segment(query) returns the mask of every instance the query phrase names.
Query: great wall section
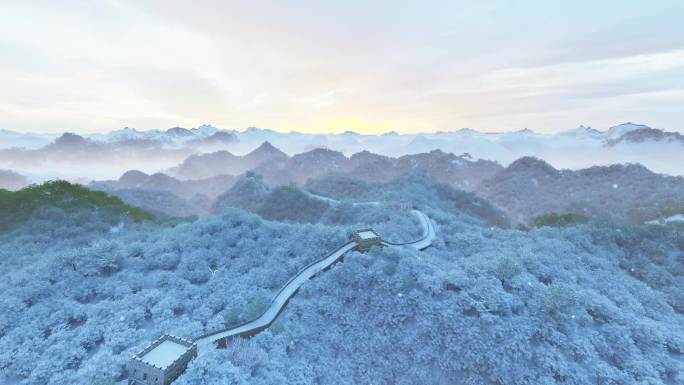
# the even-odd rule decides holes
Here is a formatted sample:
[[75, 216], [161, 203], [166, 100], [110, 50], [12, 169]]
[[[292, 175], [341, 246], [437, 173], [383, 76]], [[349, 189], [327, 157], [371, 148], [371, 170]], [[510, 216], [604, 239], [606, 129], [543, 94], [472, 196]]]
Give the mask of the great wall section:
[[[265, 311], [258, 317], [252, 320], [204, 334], [189, 342], [174, 336], [164, 335], [142, 351], [132, 357], [128, 365], [128, 385], [168, 385], [181, 375], [188, 363], [197, 356], [219, 345], [225, 345], [227, 341], [233, 338], [250, 337], [268, 328], [286, 307], [289, 301], [303, 284], [342, 259], [351, 250], [366, 250], [372, 245], [388, 247], [410, 247], [417, 250], [423, 250], [431, 245], [436, 235], [434, 225], [427, 215], [415, 208], [410, 211], [418, 218], [422, 228], [422, 236], [413, 242], [395, 243], [384, 240], [370, 228], [357, 231], [351, 241], [342, 245], [328, 254], [304, 267], [285, 284], [274, 297]], [[359, 232], [372, 232], [374, 236], [369, 238], [369, 243], [365, 243], [364, 237], [359, 237]], [[312, 197], [330, 202], [340, 203], [331, 198], [308, 193]], [[378, 205], [378, 202], [362, 202], [355, 205]]]

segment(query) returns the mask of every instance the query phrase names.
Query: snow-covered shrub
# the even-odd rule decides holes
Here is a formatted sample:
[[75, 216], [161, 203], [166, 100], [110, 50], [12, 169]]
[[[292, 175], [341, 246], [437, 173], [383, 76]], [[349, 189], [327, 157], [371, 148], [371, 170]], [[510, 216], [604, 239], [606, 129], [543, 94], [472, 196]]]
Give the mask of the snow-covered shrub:
[[243, 370], [249, 374], [265, 361], [267, 358], [266, 354], [262, 351], [260, 347], [248, 339], [238, 338], [233, 339], [229, 344], [227, 348], [227, 351], [230, 362], [235, 366]]

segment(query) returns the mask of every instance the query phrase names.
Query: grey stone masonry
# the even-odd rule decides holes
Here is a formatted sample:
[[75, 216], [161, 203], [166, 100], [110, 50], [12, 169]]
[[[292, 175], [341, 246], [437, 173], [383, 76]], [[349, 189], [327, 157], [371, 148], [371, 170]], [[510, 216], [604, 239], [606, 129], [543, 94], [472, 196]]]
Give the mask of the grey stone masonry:
[[167, 385], [174, 381], [178, 376], [184, 372], [189, 362], [197, 356], [197, 346], [192, 342], [176, 336], [170, 335], [163, 335], [139, 353], [133, 356], [128, 364], [128, 372], [129, 376], [128, 381], [128, 385]]
[[376, 231], [369, 227], [370, 228], [366, 228], [355, 230], [352, 235], [352, 240], [357, 243], [356, 250], [364, 252], [369, 250], [373, 245], [382, 246], [382, 241], [380, 235]]

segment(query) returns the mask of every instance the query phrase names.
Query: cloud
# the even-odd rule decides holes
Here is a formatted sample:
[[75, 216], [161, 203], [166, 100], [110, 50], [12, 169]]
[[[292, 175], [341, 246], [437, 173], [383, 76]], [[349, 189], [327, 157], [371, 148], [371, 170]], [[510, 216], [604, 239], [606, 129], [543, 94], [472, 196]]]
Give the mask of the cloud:
[[[640, 94], [641, 110], [658, 110], [656, 93], [678, 95], [677, 80], [682, 78], [684, 32], [673, 23], [684, 15], [677, 2], [623, 6], [612, 0], [592, 5], [583, 1], [558, 6], [533, 2], [474, 1], [448, 2], [439, 5], [410, 2], [339, 3], [300, 1], [295, 3], [243, 2], [136, 1], [112, 0], [85, 4], [79, 2], [11, 3], [0, 16], [0, 126], [13, 129], [99, 131], [125, 126], [152, 128], [210, 122], [227, 128], [258, 126], [284, 130], [324, 131], [363, 130], [429, 131], [467, 126], [493, 131], [530, 127], [543, 131], [562, 129], [582, 123], [595, 124], [626, 120], [632, 111], [612, 103], [602, 114], [596, 107], [611, 98]], [[675, 126], [684, 116], [684, 112], [669, 110], [657, 119], [665, 126]], [[579, 121], [587, 116], [597, 122]]]

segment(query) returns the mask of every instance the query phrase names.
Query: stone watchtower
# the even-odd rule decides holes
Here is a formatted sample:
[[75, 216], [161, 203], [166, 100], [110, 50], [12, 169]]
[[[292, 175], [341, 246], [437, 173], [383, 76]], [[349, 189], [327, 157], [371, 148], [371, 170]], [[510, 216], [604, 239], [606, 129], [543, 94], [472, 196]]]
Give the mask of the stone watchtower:
[[355, 230], [352, 235], [352, 240], [357, 243], [356, 250], [363, 252], [368, 251], [373, 245], [382, 246], [382, 241], [380, 236], [374, 229], [370, 228], [366, 228]]
[[129, 374], [128, 385], [168, 385], [184, 372], [189, 362], [197, 356], [197, 347], [193, 342], [171, 335], [164, 335], [150, 345], [142, 351], [132, 357], [127, 366]]

